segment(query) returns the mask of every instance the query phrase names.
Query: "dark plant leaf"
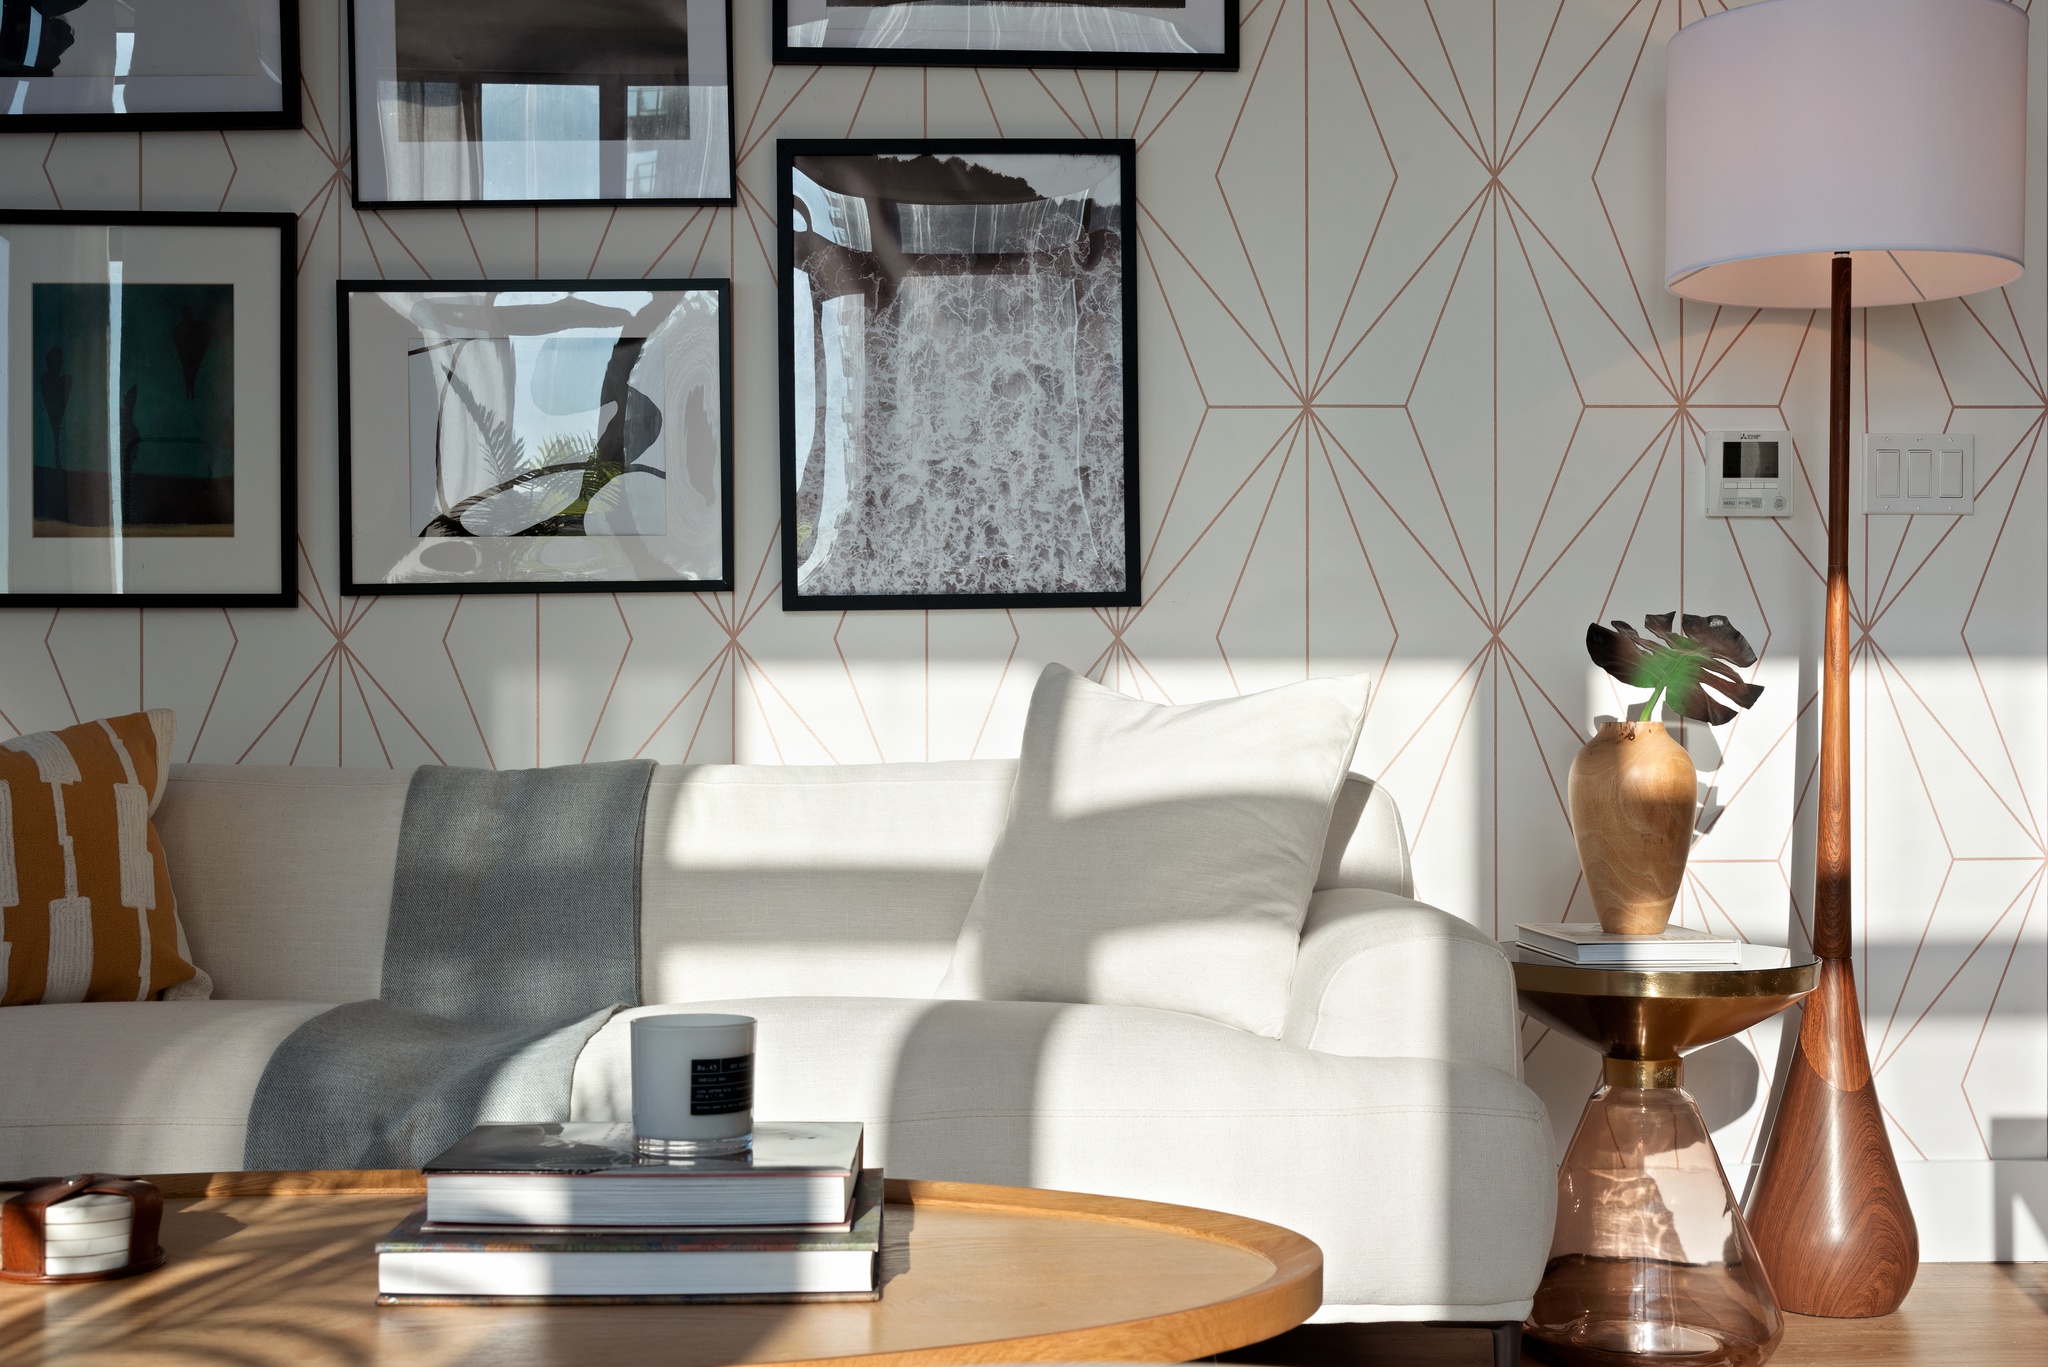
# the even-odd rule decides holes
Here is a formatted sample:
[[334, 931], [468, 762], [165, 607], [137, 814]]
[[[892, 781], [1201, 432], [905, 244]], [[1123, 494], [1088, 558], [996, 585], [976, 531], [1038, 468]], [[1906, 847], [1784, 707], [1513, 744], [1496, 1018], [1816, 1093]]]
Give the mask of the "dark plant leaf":
[[1618, 619], [1611, 623], [1612, 627], [1619, 632], [1624, 634], [1633, 640], [1642, 644], [1647, 648], [1649, 642], [1629, 623]]
[[1722, 725], [1736, 716], [1735, 710], [1720, 703], [1696, 683], [1682, 691], [1673, 691], [1668, 697], [1666, 703], [1673, 711], [1686, 719], [1712, 725]]
[[1685, 635], [1705, 647], [1713, 657], [1744, 669], [1756, 664], [1757, 656], [1745, 637], [1723, 615], [1699, 616], [1687, 614], [1682, 618]]
[[1740, 667], [1749, 667], [1757, 661], [1754, 649], [1724, 615], [1684, 615], [1675, 633], [1673, 626], [1675, 612], [1646, 616], [1644, 624], [1665, 643], [1674, 645], [1695, 644], [1713, 657]]
[[1652, 699], [1661, 696], [1672, 711], [1690, 720], [1717, 726], [1735, 718], [1735, 711], [1707, 692], [1709, 688], [1743, 709], [1759, 700], [1764, 688], [1740, 679], [1728, 666], [1746, 667], [1755, 663], [1755, 652], [1725, 616], [1670, 613], [1646, 615], [1645, 625], [1658, 641], [1654, 644], [1626, 622], [1617, 620], [1609, 627], [1591, 623], [1586, 636], [1589, 655], [1604, 671], [1625, 683], [1652, 690]]
[[1672, 642], [1675, 634], [1673, 626], [1675, 611], [1661, 614], [1646, 615], [1644, 620], [1647, 627], [1662, 640], [1668, 644]]
[[1622, 631], [1613, 630], [1593, 622], [1587, 629], [1586, 642], [1589, 655], [1595, 663], [1612, 676], [1624, 683], [1635, 685], [1637, 672], [1648, 653], [1640, 638], [1623, 623], [1615, 623]]
[[1700, 683], [1720, 693], [1741, 707], [1746, 709], [1754, 705], [1764, 692], [1763, 686], [1741, 680], [1724, 666], [1717, 664], [1710, 664], [1701, 672]]
[[1638, 686], [1665, 691], [1675, 697], [1695, 687], [1706, 661], [1697, 653], [1666, 647], [1647, 650], [1632, 682]]

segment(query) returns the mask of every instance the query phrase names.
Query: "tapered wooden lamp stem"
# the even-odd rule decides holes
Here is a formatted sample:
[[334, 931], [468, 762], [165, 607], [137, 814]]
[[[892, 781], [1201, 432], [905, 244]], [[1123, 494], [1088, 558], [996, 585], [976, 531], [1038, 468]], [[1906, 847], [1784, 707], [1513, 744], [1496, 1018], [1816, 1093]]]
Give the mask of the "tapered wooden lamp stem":
[[1848, 578], [1851, 258], [1839, 253], [1832, 262], [1827, 585], [1820, 755], [1819, 819], [1812, 943], [1821, 964], [1819, 986], [1806, 1002], [1777, 1117], [1750, 1200], [1748, 1224], [1784, 1310], [1833, 1318], [1885, 1315], [1896, 1309], [1912, 1286], [1919, 1265], [1917, 1233], [1878, 1103], [1858, 1008], [1851, 956], [1849, 663], [1850, 634]]

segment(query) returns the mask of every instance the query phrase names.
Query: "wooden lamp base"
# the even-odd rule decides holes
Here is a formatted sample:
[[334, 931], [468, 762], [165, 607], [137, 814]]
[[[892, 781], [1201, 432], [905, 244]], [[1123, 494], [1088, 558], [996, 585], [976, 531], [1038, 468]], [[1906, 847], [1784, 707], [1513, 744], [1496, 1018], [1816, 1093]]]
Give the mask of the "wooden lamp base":
[[[1749, 1229], [1783, 1309], [1799, 1314], [1843, 1318], [1882, 1316], [1896, 1311], [1913, 1284], [1919, 1262], [1917, 1229], [1890, 1145], [1867, 1058], [1851, 965], [1844, 959], [1825, 959], [1816, 991], [1807, 999], [1797, 1047], [1790, 1062], [1776, 1124], [1749, 1202]], [[1779, 1143], [1779, 1136], [1799, 1136], [1802, 1142]]]

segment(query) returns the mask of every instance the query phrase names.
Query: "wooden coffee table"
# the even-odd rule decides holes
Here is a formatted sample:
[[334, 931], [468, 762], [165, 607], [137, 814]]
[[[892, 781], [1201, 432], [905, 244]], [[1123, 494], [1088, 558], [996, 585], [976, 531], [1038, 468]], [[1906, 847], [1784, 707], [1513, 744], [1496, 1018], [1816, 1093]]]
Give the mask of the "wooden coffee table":
[[1041, 1361], [1189, 1361], [1266, 1338], [1299, 1324], [1321, 1304], [1322, 1253], [1309, 1239], [1271, 1224], [1194, 1208], [1060, 1192], [949, 1183], [889, 1181], [880, 1302], [797, 1305], [377, 1307], [374, 1242], [422, 1196], [419, 1173], [204, 1173], [150, 1177], [165, 1191], [165, 1268], [133, 1279], [70, 1287], [0, 1286], [0, 1361], [19, 1366], [222, 1362], [323, 1367], [606, 1364], [857, 1363], [865, 1367]]

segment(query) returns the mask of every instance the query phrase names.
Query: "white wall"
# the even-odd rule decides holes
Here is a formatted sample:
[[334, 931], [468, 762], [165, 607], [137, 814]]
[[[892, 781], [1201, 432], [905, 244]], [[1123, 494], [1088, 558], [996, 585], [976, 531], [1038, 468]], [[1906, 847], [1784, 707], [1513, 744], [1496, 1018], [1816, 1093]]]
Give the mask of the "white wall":
[[[340, 0], [306, 0], [308, 130], [287, 134], [0, 137], [0, 196], [16, 207], [293, 209], [303, 215], [303, 605], [297, 612], [0, 611], [0, 724], [26, 731], [151, 703], [179, 709], [185, 755], [215, 762], [528, 764], [641, 754], [671, 759], [857, 763], [1010, 751], [1038, 665], [1059, 659], [1143, 695], [1182, 701], [1353, 668], [1380, 676], [1360, 763], [1385, 777], [1414, 831], [1421, 894], [1490, 929], [1586, 912], [1560, 793], [1583, 727], [1619, 700], [1582, 654], [1585, 621], [1679, 608], [1728, 612], [1758, 646], [1764, 702], [1720, 733], [1723, 818], [1696, 851], [1683, 920], [1783, 944], [1808, 905], [1823, 539], [1825, 318], [1684, 306], [1661, 290], [1661, 50], [1686, 6], [1631, 0], [1246, 0], [1244, 71], [1235, 75], [771, 68], [760, 0], [736, 4], [742, 192], [739, 210], [350, 211]], [[777, 136], [1000, 134], [1140, 139], [1146, 606], [1139, 610], [782, 615], [778, 592], [772, 177]], [[1855, 527], [1858, 969], [1880, 1083], [1935, 1251], [1961, 1257], [2041, 1248], [2048, 1132], [2048, 571], [2041, 79], [2048, 34], [2036, 29], [2031, 271], [2004, 293], [1856, 318], [1858, 426], [1975, 432], [1982, 489], [1971, 519], [1859, 518]], [[715, 597], [337, 599], [332, 278], [635, 276], [654, 271], [736, 278], [739, 593]], [[1697, 512], [1701, 430], [1749, 423], [1789, 426], [1799, 438], [1799, 511], [1789, 522], [1711, 523]], [[1750, 1157], [1777, 1040], [1769, 1029], [1694, 1061], [1691, 1075], [1733, 1165]], [[1529, 1070], [1565, 1129], [1595, 1074], [1590, 1053], [1531, 1028]]]

